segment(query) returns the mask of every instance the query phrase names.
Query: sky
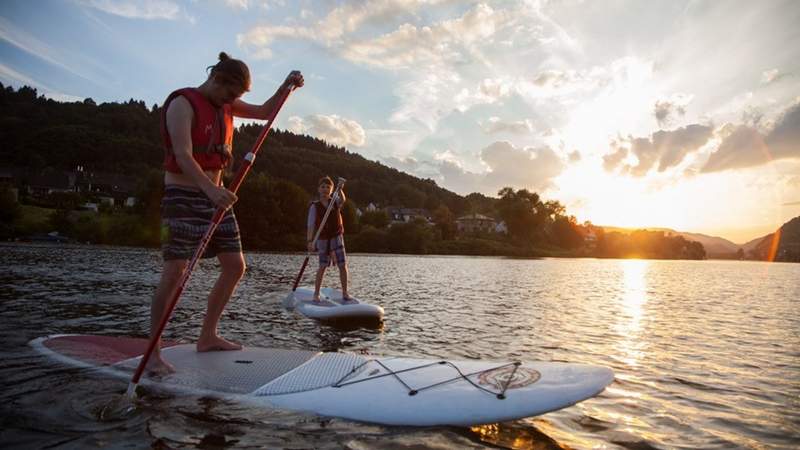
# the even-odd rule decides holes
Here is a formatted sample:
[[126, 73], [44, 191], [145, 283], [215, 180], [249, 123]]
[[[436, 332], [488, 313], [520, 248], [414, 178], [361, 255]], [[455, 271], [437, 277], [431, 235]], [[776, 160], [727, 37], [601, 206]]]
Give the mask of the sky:
[[7, 86], [31, 85], [48, 97], [67, 102], [92, 97], [97, 103], [135, 99], [159, 105], [174, 88], [199, 85], [221, 50], [248, 63], [254, 84], [243, 100], [259, 104], [268, 98], [290, 70], [302, 70], [307, 85], [291, 97], [275, 126], [320, 138], [463, 195], [476, 191], [493, 197], [504, 186], [538, 192], [544, 199], [560, 201], [580, 222], [627, 227], [663, 227], [722, 236], [739, 244], [771, 232], [800, 212], [800, 18], [800, 1], [756, 1], [543, 1], [393, 0], [336, 1], [276, 0], [97, 0], [27, 1], [0, 1], [0, 82]]

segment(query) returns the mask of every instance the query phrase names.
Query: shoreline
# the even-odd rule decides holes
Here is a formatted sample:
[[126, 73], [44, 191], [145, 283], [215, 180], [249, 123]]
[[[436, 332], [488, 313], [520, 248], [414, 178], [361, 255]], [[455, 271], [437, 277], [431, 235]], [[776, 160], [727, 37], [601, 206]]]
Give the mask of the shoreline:
[[[556, 255], [552, 254], [538, 255], [514, 255], [480, 254], [411, 253], [371, 252], [348, 251], [348, 255], [358, 256], [389, 257], [456, 258], [490, 258], [520, 260], [571, 259], [622, 260], [683, 261], [720, 261], [743, 262], [770, 262], [761, 260], [749, 259], [717, 258], [692, 259], [668, 258], [607, 257], [592, 255]], [[160, 247], [86, 243], [72, 242], [50, 242], [15, 240], [13, 241], [0, 241], [0, 246], [56, 247], [61, 248], [83, 248], [90, 247], [98, 249], [133, 250], [144, 250], [159, 251]], [[307, 252], [301, 251], [287, 251], [263, 249], [244, 249], [243, 253], [286, 255], [304, 256]], [[772, 263], [786, 262], [790, 264], [793, 262], [781, 261], [773, 261]]]

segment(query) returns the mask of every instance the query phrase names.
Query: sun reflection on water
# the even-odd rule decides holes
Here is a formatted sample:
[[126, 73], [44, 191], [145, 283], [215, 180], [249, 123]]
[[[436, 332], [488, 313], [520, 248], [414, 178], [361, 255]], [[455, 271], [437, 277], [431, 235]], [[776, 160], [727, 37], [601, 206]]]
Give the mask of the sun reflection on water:
[[622, 269], [622, 285], [621, 308], [615, 328], [618, 334], [624, 338], [619, 341], [619, 347], [622, 361], [632, 367], [636, 367], [643, 354], [642, 349], [643, 345], [639, 337], [641, 331], [644, 312], [643, 306], [648, 302], [646, 276], [649, 264], [648, 260], [624, 260], [620, 262]]

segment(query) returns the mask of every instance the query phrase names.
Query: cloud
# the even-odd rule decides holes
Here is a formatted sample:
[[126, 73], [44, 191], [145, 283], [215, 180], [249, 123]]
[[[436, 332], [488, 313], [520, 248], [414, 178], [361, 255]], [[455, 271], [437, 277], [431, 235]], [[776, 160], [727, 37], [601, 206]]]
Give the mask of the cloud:
[[[412, 25], [402, 26], [394, 32], [372, 40], [352, 37], [362, 27], [367, 28], [371, 25], [381, 25], [392, 19], [412, 16], [415, 11], [424, 6], [444, 3], [440, 0], [389, 0], [368, 2], [350, 2], [334, 8], [323, 18], [312, 23], [294, 26], [278, 26], [268, 25], [255, 27], [244, 33], [236, 35], [240, 46], [256, 51], [260, 48], [268, 47], [277, 39], [307, 40], [346, 55], [348, 46], [352, 45], [356, 46], [351, 56], [355, 56], [362, 52], [368, 53], [376, 52], [375, 48], [381, 47], [380, 43], [397, 44], [411, 34]], [[302, 15], [309, 19], [312, 15], [306, 13]], [[362, 61], [367, 64], [372, 61], [368, 61]]]
[[527, 119], [518, 121], [503, 121], [498, 117], [490, 117], [488, 120], [479, 122], [481, 129], [487, 134], [493, 134], [505, 132], [513, 134], [529, 134], [534, 130], [534, 126], [531, 120]]
[[518, 148], [506, 141], [498, 141], [482, 149], [480, 153], [480, 159], [489, 169], [483, 173], [477, 173], [466, 170], [453, 157], [444, 157], [439, 159], [439, 168], [442, 184], [447, 187], [461, 193], [479, 192], [494, 195], [503, 187], [508, 186], [531, 189], [537, 191], [542, 191], [552, 186], [552, 180], [562, 172], [565, 167], [564, 161], [549, 147], [531, 148]]
[[629, 149], [622, 145], [616, 143], [612, 146], [616, 150], [609, 154], [603, 155], [603, 166], [605, 170], [610, 172], [614, 170], [627, 158], [629, 153]]
[[701, 169], [703, 173], [713, 172], [738, 168], [743, 168], [763, 164], [768, 158], [767, 150], [763, 135], [755, 129], [745, 125], [734, 125], [728, 124], [720, 130], [725, 136], [717, 150], [712, 154]]
[[692, 100], [694, 96], [685, 94], [676, 94], [666, 99], [657, 100], [654, 106], [654, 114], [659, 126], [663, 126], [668, 125], [673, 117], [677, 114], [681, 116], [685, 115], [686, 108]]
[[766, 143], [773, 158], [775, 159], [800, 157], [800, 101], [787, 109], [777, 121], [775, 126], [769, 133], [766, 138]]
[[523, 77], [517, 80], [514, 86], [516, 92], [523, 96], [533, 100], [563, 97], [584, 93], [591, 93], [599, 89], [610, 85], [615, 78], [622, 76], [629, 70], [634, 60], [628, 57], [613, 61], [608, 67], [597, 66], [582, 70], [568, 70], [550, 69], [542, 71], [532, 76]]
[[764, 71], [762, 73], [761, 81], [762, 85], [766, 85], [774, 83], [787, 76], [787, 73], [782, 73], [776, 68]]
[[[431, 5], [446, 3], [461, 4], [452, 0], [385, 0], [381, 1], [347, 3], [333, 9], [324, 18], [293, 25], [268, 25], [255, 27], [237, 36], [238, 46], [261, 58], [269, 58], [274, 43], [281, 39], [311, 42], [353, 64], [393, 72], [402, 81], [395, 86], [394, 93], [401, 101], [390, 117], [391, 123], [416, 122], [433, 131], [441, 119], [456, 110], [463, 112], [476, 105], [494, 103], [514, 93], [512, 78], [481, 77], [478, 70], [466, 70], [466, 66], [491, 67], [489, 59], [496, 56], [498, 34], [511, 38], [527, 34], [531, 26], [520, 17], [524, 6], [497, 10], [483, 3], [472, 6], [455, 17], [442, 19], [443, 14], [450, 13], [454, 8], [437, 9], [435, 14], [418, 15], [418, 10]], [[485, 74], [495, 74], [494, 69]]]
[[[506, 28], [516, 18], [507, 10], [496, 10], [485, 4], [478, 4], [458, 18], [445, 20], [421, 27], [410, 23], [404, 23], [393, 31], [373, 38], [360, 39], [355, 37], [342, 42], [339, 50], [344, 57], [354, 63], [391, 70], [407, 69], [416, 70], [425, 65], [459, 64], [475, 58], [482, 59], [478, 46], [491, 37], [500, 29]], [[347, 28], [351, 32], [355, 30], [355, 26]]]
[[131, 0], [123, 0], [119, 1], [107, 0], [82, 0], [81, 3], [85, 6], [99, 10], [106, 13], [132, 19], [157, 20], [177, 20], [180, 18], [181, 8], [177, 3], [169, 0], [143, 0], [139, 1]]
[[366, 135], [364, 130], [358, 122], [340, 117], [336, 115], [311, 115], [304, 118], [293, 116], [289, 118], [289, 127], [290, 131], [300, 134], [306, 134], [320, 138], [332, 144], [344, 147], [351, 146], [359, 147], [364, 145], [366, 141]]
[[66, 94], [56, 91], [49, 87], [1, 63], [0, 64], [0, 79], [7, 85], [12, 84], [20, 87], [26, 85], [37, 89], [44, 96], [60, 102], [72, 102], [81, 101], [84, 99], [77, 96]]
[[[229, 7], [233, 9], [244, 10], [248, 10], [249, 8], [249, 0], [225, 0], [225, 4]], [[265, 3], [264, 6], [266, 7], [268, 4]]]
[[[658, 171], [662, 172], [681, 163], [688, 154], [695, 152], [708, 142], [712, 135], [712, 126], [693, 124], [688, 126], [669, 131], [660, 130], [654, 133], [649, 137], [628, 138], [614, 144], [615, 151], [603, 157], [604, 168], [609, 171], [621, 166], [629, 173], [638, 177], [644, 176], [657, 164]], [[622, 164], [629, 155], [634, 155], [638, 161], [635, 165]]]
[[734, 169], [746, 168], [761, 165], [777, 159], [800, 158], [800, 103], [796, 103], [785, 111], [777, 120], [774, 126], [766, 135], [749, 125], [727, 125], [720, 130], [724, 138], [717, 150], [711, 154], [701, 171], [706, 173]]
[[27, 31], [19, 27], [0, 16], [0, 39], [5, 41], [21, 50], [62, 69], [74, 75], [98, 84], [102, 84], [96, 77], [85, 70], [89, 66], [98, 67], [107, 73], [112, 73], [108, 69], [83, 55], [75, 55], [60, 49], [56, 49], [46, 44]]
[[480, 83], [474, 91], [464, 88], [454, 97], [455, 109], [464, 112], [476, 105], [485, 104], [492, 104], [497, 102], [503, 98], [508, 97], [512, 91], [513, 84], [510, 80], [504, 79], [491, 79], [487, 78]]

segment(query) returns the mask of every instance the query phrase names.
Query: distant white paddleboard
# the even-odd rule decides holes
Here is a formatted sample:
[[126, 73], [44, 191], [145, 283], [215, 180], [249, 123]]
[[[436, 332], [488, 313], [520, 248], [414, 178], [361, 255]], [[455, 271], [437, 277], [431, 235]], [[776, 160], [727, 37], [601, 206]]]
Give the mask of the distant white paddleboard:
[[[236, 351], [197, 353], [194, 345], [169, 345], [162, 350], [163, 356], [176, 367], [177, 373], [159, 378], [142, 378], [141, 384], [176, 392], [185, 392], [239, 401], [265, 408], [281, 408], [379, 424], [413, 426], [453, 425], [468, 426], [525, 418], [564, 408], [597, 395], [615, 379], [611, 369], [591, 365], [545, 362], [520, 363], [516, 362], [451, 361], [394, 357], [373, 357], [350, 353], [329, 353], [249, 347]], [[29, 343], [40, 352], [64, 364], [95, 369], [125, 380], [129, 380], [149, 342], [144, 339], [83, 335], [56, 335], [35, 339]]]
[[352, 302], [344, 302], [341, 291], [330, 288], [321, 288], [320, 293], [320, 302], [313, 301], [313, 288], [305, 287], [299, 287], [298, 289], [288, 294], [283, 302], [284, 307], [294, 310], [310, 318], [321, 320], [382, 320], [384, 313], [383, 307], [363, 302], [351, 296]]

